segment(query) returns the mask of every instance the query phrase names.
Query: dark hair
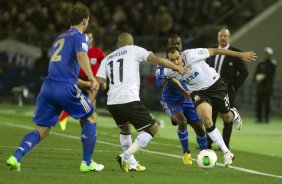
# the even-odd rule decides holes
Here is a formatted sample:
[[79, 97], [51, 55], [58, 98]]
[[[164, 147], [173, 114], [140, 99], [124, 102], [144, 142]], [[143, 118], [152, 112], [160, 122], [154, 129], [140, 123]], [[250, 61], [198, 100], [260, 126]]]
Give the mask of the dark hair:
[[81, 23], [83, 19], [88, 18], [90, 14], [89, 11], [88, 7], [83, 4], [79, 2], [77, 3], [71, 8], [70, 15], [70, 24], [71, 26], [80, 24]]
[[169, 39], [178, 38], [181, 36], [177, 34], [171, 34], [169, 37]]
[[168, 54], [171, 53], [173, 54], [173, 52], [174, 54], [177, 50], [180, 54], [181, 52], [178, 47], [169, 47], [166, 52], [166, 55], [168, 59]]

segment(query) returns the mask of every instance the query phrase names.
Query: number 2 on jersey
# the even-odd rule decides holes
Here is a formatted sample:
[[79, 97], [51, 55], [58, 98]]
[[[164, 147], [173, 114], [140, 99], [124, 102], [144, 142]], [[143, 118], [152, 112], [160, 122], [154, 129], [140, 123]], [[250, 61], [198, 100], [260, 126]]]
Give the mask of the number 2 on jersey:
[[[116, 61], [119, 63], [119, 69], [118, 67], [119, 73], [119, 79], [121, 83], [123, 80], [123, 60], [122, 58]], [[110, 66], [110, 78], [111, 84], [114, 84], [114, 70], [113, 61], [110, 61], [108, 65]]]
[[64, 45], [65, 40], [62, 38], [55, 42], [54, 47], [54, 48], [57, 47], [57, 48], [53, 54], [51, 58], [52, 63], [53, 62], [57, 62], [61, 61], [62, 56], [60, 55], [59, 54], [62, 49]]

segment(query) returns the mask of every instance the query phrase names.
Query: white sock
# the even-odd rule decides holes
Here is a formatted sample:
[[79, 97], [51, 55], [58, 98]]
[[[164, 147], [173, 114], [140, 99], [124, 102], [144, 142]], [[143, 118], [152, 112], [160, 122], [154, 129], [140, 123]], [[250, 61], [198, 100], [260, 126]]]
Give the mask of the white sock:
[[[125, 151], [132, 145], [132, 141], [131, 134], [128, 135], [120, 134], [120, 143], [122, 147], [123, 151]], [[135, 158], [133, 154], [130, 158], [130, 165], [136, 165], [137, 163], [136, 159]]]
[[216, 128], [211, 132], [207, 132], [207, 133], [212, 140], [214, 144], [215, 144], [224, 152], [222, 153], [230, 152], [230, 151], [225, 144], [221, 134], [217, 128]]
[[137, 137], [136, 138], [134, 142], [124, 153], [125, 159], [127, 160], [136, 152], [140, 149], [146, 147], [148, 143], [149, 143], [152, 138], [152, 136], [148, 133], [144, 131], [141, 131]]

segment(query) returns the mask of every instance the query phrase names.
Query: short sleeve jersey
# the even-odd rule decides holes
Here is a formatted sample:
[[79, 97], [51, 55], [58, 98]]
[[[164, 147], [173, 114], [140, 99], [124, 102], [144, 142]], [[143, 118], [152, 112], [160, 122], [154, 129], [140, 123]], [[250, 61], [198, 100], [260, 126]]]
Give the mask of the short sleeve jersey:
[[109, 90], [107, 94], [107, 104], [110, 105], [119, 104], [123, 104], [135, 101], [140, 101], [139, 93], [140, 87], [140, 80], [139, 65], [141, 61], [146, 61], [148, 56], [150, 52], [140, 47], [133, 45], [125, 46], [118, 49], [111, 53], [106, 57], [102, 61], [96, 76], [106, 79], [109, 79]]
[[56, 81], [73, 83], [77, 83], [79, 70], [80, 68], [76, 55], [79, 52], [88, 52], [88, 37], [76, 29], [72, 28], [59, 35], [53, 43], [50, 54], [49, 66], [48, 70], [48, 74], [46, 78], [48, 80], [52, 80]]
[[183, 61], [184, 61], [185, 67], [188, 67], [189, 69], [183, 77], [179, 73], [172, 70], [166, 68], [164, 72], [167, 77], [172, 77], [177, 79], [186, 83], [190, 92], [202, 90], [206, 89], [216, 82], [219, 77], [219, 76], [214, 69], [209, 66], [205, 61], [205, 59], [209, 57], [209, 53], [208, 49], [200, 48], [196, 49], [190, 49], [186, 50], [181, 53]]

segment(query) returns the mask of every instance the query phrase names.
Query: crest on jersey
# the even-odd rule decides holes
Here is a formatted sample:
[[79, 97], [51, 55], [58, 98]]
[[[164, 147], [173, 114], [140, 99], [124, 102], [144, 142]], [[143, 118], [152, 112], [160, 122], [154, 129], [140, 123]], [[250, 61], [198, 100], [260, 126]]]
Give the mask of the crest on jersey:
[[200, 96], [196, 95], [194, 97], [194, 101], [196, 102], [200, 100]]

